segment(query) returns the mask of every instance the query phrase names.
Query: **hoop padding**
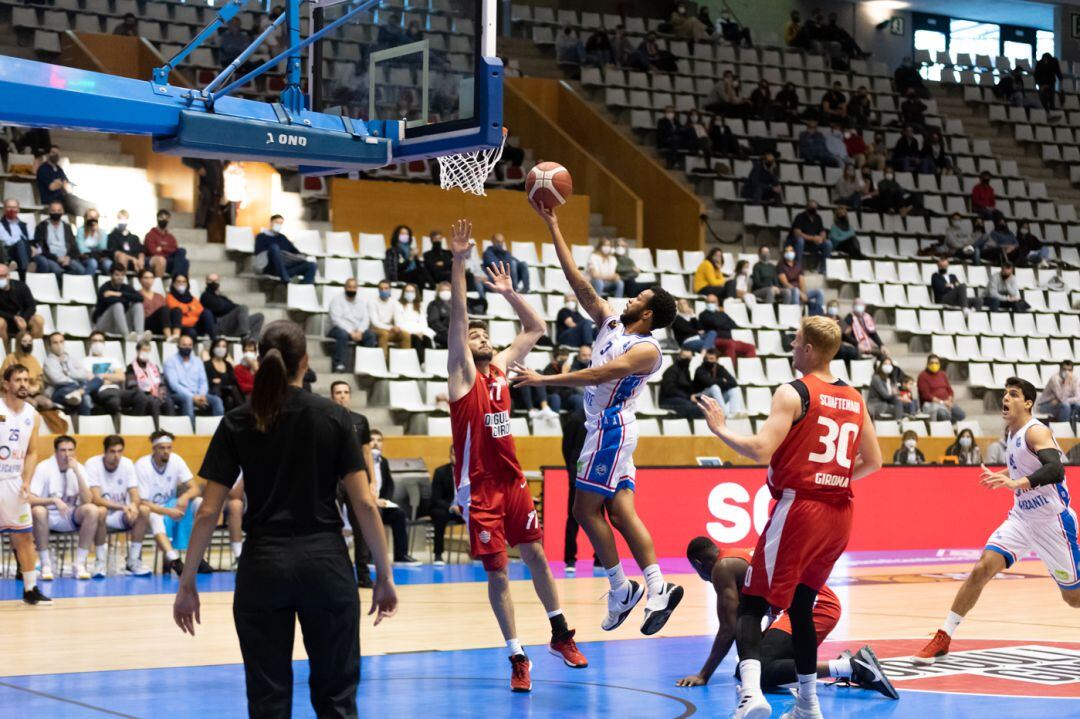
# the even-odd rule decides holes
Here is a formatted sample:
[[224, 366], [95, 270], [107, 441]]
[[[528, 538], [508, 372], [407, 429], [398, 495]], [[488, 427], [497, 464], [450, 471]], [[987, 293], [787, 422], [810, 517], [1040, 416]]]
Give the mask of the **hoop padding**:
[[491, 171], [501, 158], [507, 135], [504, 127], [502, 141], [498, 147], [437, 157], [440, 168], [440, 187], [445, 190], [459, 188], [464, 192], [486, 197], [484, 184]]

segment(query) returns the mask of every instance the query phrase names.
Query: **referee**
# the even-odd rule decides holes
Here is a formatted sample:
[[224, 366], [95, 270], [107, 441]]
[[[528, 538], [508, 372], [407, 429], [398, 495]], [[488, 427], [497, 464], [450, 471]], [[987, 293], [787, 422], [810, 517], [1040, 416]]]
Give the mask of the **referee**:
[[297, 324], [282, 319], [266, 326], [259, 344], [260, 362], [249, 403], [228, 413], [214, 434], [199, 473], [207, 482], [190, 541], [187, 561], [174, 604], [174, 620], [183, 631], [194, 635], [194, 624], [200, 622], [196, 572], [235, 479], [242, 471], [248, 504], [243, 523], [247, 538], [236, 576], [233, 613], [245, 668], [249, 716], [261, 719], [289, 718], [293, 689], [292, 656], [295, 622], [298, 617], [310, 665], [310, 698], [319, 719], [357, 717], [356, 691], [359, 678], [359, 599], [353, 570], [342, 534], [343, 524], [335, 502], [338, 480], [343, 480], [363, 536], [375, 559], [377, 575], [370, 614], [377, 613], [375, 624], [395, 613], [397, 602], [381, 519], [367, 483], [361, 451], [348, 410], [302, 389], [302, 380], [309, 364], [304, 333]]

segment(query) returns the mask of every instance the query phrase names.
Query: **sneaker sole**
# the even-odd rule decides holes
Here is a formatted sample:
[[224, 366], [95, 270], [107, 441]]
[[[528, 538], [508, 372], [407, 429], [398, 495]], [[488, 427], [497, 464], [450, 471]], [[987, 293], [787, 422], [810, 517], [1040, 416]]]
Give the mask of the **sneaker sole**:
[[620, 614], [616, 623], [608, 628], [601, 625], [601, 629], [608, 631], [613, 631], [623, 624], [629, 615], [645, 595], [645, 586], [634, 583], [635, 589], [631, 604], [625, 611]]
[[647, 616], [642, 624], [641, 631], [645, 636], [650, 636], [660, 631], [669, 619], [671, 614], [681, 602], [684, 594], [684, 589], [680, 586], [675, 586], [671, 591], [669, 601], [667, 607], [663, 610], [654, 611]]
[[888, 689], [888, 693], [879, 691], [875, 687], [874, 691], [878, 691], [890, 699], [895, 700], [899, 699], [898, 693], [885, 673], [880, 661], [871, 647], [867, 645], [862, 650], [878, 668], [881, 673], [881, 683]]
[[947, 653], [931, 657], [913, 657], [912, 662], [917, 665], [922, 666], [929, 666], [934, 664], [938, 659], [946, 657]]
[[567, 667], [578, 669], [588, 668], [588, 664], [587, 660], [584, 664], [574, 664], [570, 662], [564, 657], [562, 653], [558, 651], [549, 645], [548, 650], [551, 655], [560, 658]]
[[[764, 706], [762, 707], [758, 707], [749, 711], [744, 715], [743, 719], [769, 719], [772, 714], [772, 710], [771, 706]], [[782, 719], [790, 717], [794, 714], [791, 712], [783, 714], [781, 718]]]

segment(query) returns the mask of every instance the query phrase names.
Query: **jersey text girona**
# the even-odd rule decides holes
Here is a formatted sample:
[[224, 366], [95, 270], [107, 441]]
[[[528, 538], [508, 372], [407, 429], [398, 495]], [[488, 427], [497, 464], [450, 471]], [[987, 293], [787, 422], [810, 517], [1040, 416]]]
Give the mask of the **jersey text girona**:
[[768, 482], [773, 498], [780, 499], [783, 489], [794, 489], [796, 497], [836, 502], [848, 500], [853, 495], [850, 486], [864, 418], [863, 398], [857, 390], [841, 381], [830, 384], [813, 375], [807, 375], [791, 383], [802, 398], [803, 414], [792, 426], [788, 434], [774, 453], [768, 470]]
[[498, 481], [505, 482], [518, 481], [523, 475], [516, 454], [516, 448], [510, 429], [510, 416], [511, 404], [510, 389], [505, 373], [495, 365], [489, 365], [488, 376], [477, 370], [474, 385], [466, 395], [451, 403], [450, 410], [455, 459], [454, 469], [456, 485], [459, 491], [474, 482]]

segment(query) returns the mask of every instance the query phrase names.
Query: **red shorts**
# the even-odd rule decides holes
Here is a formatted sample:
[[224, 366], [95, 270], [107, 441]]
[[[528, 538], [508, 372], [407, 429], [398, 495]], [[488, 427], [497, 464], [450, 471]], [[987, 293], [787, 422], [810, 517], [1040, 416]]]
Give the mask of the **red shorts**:
[[[823, 586], [819, 592], [813, 611], [813, 620], [819, 645], [824, 641], [837, 625], [841, 617], [842, 609], [838, 597], [828, 586]], [[774, 629], [788, 634], [792, 633], [790, 619], [786, 610], [769, 628]]]
[[485, 568], [492, 572], [506, 566], [506, 547], [526, 543], [542, 541], [542, 530], [527, 481], [523, 476], [510, 481], [481, 479], [470, 484], [470, 498], [466, 518], [469, 531], [472, 556], [483, 560]]
[[808, 499], [797, 499], [793, 489], [785, 489], [781, 498], [773, 509], [768, 523], [759, 539], [744, 584], [744, 593], [765, 598], [774, 609], [789, 609], [796, 586], [802, 583], [819, 592], [828, 578], [835, 563], [847, 546], [852, 526], [853, 508], [851, 502], [831, 503]]

